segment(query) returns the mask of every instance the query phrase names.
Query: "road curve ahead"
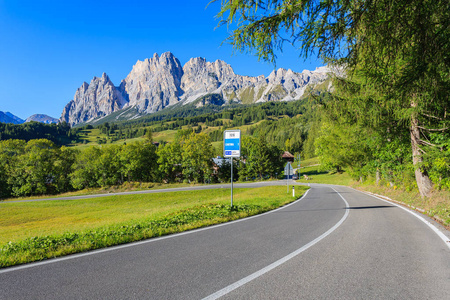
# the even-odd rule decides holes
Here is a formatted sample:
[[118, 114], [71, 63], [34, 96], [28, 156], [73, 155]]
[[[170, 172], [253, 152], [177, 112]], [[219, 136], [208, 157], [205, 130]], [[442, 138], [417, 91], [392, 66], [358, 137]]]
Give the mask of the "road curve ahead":
[[260, 216], [177, 235], [87, 253], [25, 266], [0, 270], [0, 299], [215, 299], [219, 297], [223, 299], [450, 299], [450, 249], [442, 239], [423, 222], [401, 208], [348, 188], [313, 185], [305, 197], [286, 207]]

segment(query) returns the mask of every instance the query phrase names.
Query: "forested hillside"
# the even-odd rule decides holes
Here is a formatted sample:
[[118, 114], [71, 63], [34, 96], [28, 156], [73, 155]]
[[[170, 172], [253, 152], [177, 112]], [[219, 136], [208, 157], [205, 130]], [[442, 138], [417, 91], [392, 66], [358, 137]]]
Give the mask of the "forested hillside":
[[17, 139], [28, 141], [34, 139], [47, 139], [57, 144], [62, 145], [70, 143], [71, 139], [76, 136], [76, 131], [71, 129], [67, 123], [51, 124], [46, 124], [38, 122], [29, 122], [22, 124], [0, 123], [0, 140]]
[[[0, 142], [0, 197], [23, 196], [59, 193], [82, 189], [119, 185], [127, 181], [134, 182], [200, 182], [204, 183], [230, 181], [230, 162], [224, 161], [217, 166], [212, 160], [215, 156], [222, 155], [221, 147], [214, 148], [212, 142], [221, 142], [223, 138], [223, 131], [230, 128], [240, 128], [243, 134], [242, 159], [235, 162], [235, 179], [249, 180], [280, 176], [285, 165], [280, 155], [286, 150], [296, 154], [301, 152], [307, 139], [309, 130], [313, 121], [316, 99], [312, 97], [306, 100], [290, 102], [273, 102], [256, 105], [234, 107], [214, 113], [198, 113], [212, 108], [202, 108], [191, 116], [181, 117], [172, 115], [148, 117], [130, 122], [111, 124], [107, 122], [97, 126], [88, 125], [70, 129], [66, 124], [52, 125], [33, 123], [12, 127], [8, 124]], [[158, 136], [157, 144], [154, 140], [154, 136]], [[311, 141], [308, 148], [314, 148]]]

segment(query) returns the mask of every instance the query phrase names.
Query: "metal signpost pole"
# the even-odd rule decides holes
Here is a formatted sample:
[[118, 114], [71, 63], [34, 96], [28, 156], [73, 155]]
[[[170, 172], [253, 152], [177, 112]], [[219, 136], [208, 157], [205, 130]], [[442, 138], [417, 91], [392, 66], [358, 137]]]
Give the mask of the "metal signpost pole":
[[233, 159], [232, 157], [230, 158], [231, 162], [231, 209], [233, 206]]
[[285, 171], [286, 179], [287, 189], [287, 193], [289, 193], [289, 180], [290, 166], [289, 168], [290, 163], [289, 162], [286, 164]]
[[233, 207], [233, 157], [240, 157], [241, 149], [241, 142], [240, 144], [241, 136], [241, 131], [239, 130], [225, 130], [224, 133], [224, 157], [229, 158], [230, 158], [231, 164], [231, 207]]
[[287, 184], [288, 184], [287, 187], [287, 191], [289, 194], [289, 184], [290, 170], [290, 165], [288, 162], [288, 169]]

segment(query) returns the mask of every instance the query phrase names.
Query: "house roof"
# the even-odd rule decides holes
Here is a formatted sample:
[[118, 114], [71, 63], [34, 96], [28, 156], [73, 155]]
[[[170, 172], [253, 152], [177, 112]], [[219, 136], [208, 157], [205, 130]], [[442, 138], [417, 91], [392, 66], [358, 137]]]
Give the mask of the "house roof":
[[294, 155], [293, 155], [287, 151], [286, 151], [282, 154], [282, 158], [289, 159], [294, 159]]

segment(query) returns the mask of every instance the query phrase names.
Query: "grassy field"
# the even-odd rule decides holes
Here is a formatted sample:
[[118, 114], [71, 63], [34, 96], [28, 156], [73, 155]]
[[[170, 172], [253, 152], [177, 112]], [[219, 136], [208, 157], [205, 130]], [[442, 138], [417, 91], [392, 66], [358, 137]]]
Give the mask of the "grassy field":
[[[346, 185], [348, 186], [354, 184], [354, 180], [345, 172], [341, 173], [336, 173], [325, 171], [320, 170], [320, 166], [318, 164], [318, 160], [315, 158], [303, 161], [301, 164], [301, 168], [299, 174], [299, 182], [306, 182], [327, 184]], [[308, 180], [305, 179], [304, 175], [308, 176]]]
[[[228, 221], [264, 212], [286, 204], [294, 200], [291, 194], [286, 192], [285, 187], [267, 187], [251, 189], [234, 189], [234, 207], [230, 210], [230, 189], [222, 189], [197, 191], [115, 196], [78, 200], [29, 202], [15, 203], [0, 203], [0, 267], [4, 267], [79, 252], [125, 243], [201, 227]], [[298, 189], [298, 197], [307, 189]]]
[[192, 183], [164, 183], [142, 182], [125, 182], [121, 185], [109, 186], [105, 187], [95, 188], [89, 188], [81, 190], [53, 195], [44, 195], [38, 196], [22, 197], [3, 199], [0, 202], [5, 202], [23, 200], [43, 199], [52, 198], [56, 198], [76, 196], [92, 195], [101, 194], [115, 193], [146, 190], [155, 189], [164, 189], [186, 187], [191, 187], [203, 185], [204, 184]]
[[[361, 183], [352, 179], [346, 172], [340, 173], [334, 173], [326, 171], [321, 171], [317, 159], [311, 159], [302, 162], [301, 174], [301, 176], [298, 182], [303, 182], [329, 184], [343, 185], [352, 187], [364, 191], [370, 192], [388, 197], [394, 200], [416, 209], [437, 220], [446, 226], [450, 226], [450, 191], [434, 191], [429, 199], [422, 199], [417, 189], [408, 191], [399, 187], [384, 183], [377, 185], [374, 182], [368, 181]], [[302, 175], [307, 175], [310, 180], [306, 180]]]
[[[133, 138], [122, 138], [112, 142], [113, 137], [114, 135], [109, 136], [101, 131], [102, 130], [96, 128], [92, 129], [85, 129], [80, 132], [80, 137], [78, 141], [67, 145], [82, 150], [91, 146], [96, 146], [104, 144], [119, 144], [128, 143], [145, 140], [144, 136]], [[174, 142], [178, 129], [174, 130], [153, 131], [153, 140], [157, 142]], [[221, 128], [220, 126], [206, 126], [206, 123], [202, 122], [198, 122], [198, 125], [191, 127], [188, 125], [182, 126], [182, 129], [196, 128], [200, 125], [202, 128], [202, 132], [208, 134]], [[235, 129], [239, 129], [243, 132], [247, 132], [250, 127], [257, 125], [265, 121], [266, 120], [260, 120], [260, 121], [250, 124], [235, 127]], [[144, 123], [141, 127], [133, 128], [137, 130], [144, 128], [154, 128], [158, 126], [158, 124], [149, 126]], [[285, 118], [286, 116], [270, 116], [266, 119], [275, 120]], [[217, 119], [224, 122], [224, 124], [228, 124], [233, 121], [229, 119]], [[214, 148], [221, 142], [213, 142]], [[167, 121], [166, 124], [174, 123], [172, 121]]]

